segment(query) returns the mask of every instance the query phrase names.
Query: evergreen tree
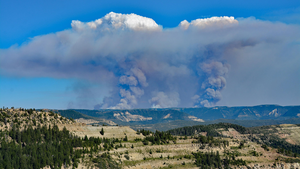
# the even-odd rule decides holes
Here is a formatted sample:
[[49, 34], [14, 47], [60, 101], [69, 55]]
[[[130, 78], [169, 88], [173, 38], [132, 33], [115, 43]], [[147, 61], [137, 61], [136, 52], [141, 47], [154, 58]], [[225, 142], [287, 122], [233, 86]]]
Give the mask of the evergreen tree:
[[100, 132], [101, 135], [104, 135], [104, 129], [102, 128]]

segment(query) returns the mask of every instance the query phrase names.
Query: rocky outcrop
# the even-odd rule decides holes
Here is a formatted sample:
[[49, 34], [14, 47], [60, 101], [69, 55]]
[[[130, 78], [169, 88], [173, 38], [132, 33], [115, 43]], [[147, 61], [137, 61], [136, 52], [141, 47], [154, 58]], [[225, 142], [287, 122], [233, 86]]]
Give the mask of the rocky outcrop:
[[139, 115], [134, 115], [130, 114], [127, 110], [125, 113], [121, 112], [122, 113], [114, 113], [114, 117], [118, 119], [119, 120], [128, 122], [133, 121], [145, 121], [152, 120], [152, 117], [146, 117]]

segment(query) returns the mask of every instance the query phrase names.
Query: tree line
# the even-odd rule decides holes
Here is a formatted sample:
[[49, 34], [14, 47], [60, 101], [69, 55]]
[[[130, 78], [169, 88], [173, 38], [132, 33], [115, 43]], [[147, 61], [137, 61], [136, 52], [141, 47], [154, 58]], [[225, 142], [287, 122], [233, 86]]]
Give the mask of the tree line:
[[221, 158], [218, 151], [216, 152], [201, 152], [193, 153], [193, 154], [195, 158], [195, 164], [202, 169], [220, 168], [224, 168], [229, 169], [230, 167], [230, 165], [245, 166], [246, 164], [246, 162], [245, 161], [241, 159], [237, 159], [233, 156], [234, 157], [229, 157], [227, 156], [223, 159], [221, 159]]
[[172, 129], [167, 132], [169, 132], [174, 135], [178, 135], [183, 136], [185, 135], [190, 136], [197, 134], [201, 132], [206, 132], [208, 136], [220, 137], [224, 136], [220, 134], [216, 129], [218, 129], [222, 128], [226, 130], [230, 129], [228, 128], [233, 128], [240, 133], [243, 134], [249, 133], [249, 129], [239, 125], [228, 123], [218, 123], [216, 124], [203, 125], [189, 126], [180, 128]]

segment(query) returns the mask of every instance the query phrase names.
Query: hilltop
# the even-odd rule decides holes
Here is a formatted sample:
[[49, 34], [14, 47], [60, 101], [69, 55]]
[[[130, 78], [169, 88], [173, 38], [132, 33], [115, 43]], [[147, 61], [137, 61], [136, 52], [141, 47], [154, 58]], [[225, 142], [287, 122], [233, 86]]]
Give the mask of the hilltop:
[[13, 126], [13, 125], [17, 125], [22, 129], [27, 126], [31, 125], [32, 126], [44, 125], [63, 124], [73, 124], [76, 122], [72, 119], [69, 119], [65, 117], [51, 111], [47, 110], [40, 110], [30, 109], [16, 108], [18, 109], [13, 108], [9, 109], [8, 108], [6, 109], [1, 109], [0, 118], [0, 129], [2, 130], [6, 129], [10, 130]]

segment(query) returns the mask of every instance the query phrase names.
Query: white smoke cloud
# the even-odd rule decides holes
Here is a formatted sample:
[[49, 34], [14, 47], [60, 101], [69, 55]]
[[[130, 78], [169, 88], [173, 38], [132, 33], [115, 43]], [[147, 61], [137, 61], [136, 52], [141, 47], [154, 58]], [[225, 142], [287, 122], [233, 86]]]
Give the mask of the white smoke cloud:
[[144, 90], [143, 90], [138, 87], [130, 87], [130, 89], [134, 95], [138, 97], [138, 98], [142, 96], [143, 94], [144, 96]]
[[180, 23], [179, 26], [182, 29], [186, 30], [190, 28], [190, 27], [192, 28], [194, 27], [198, 29], [210, 28], [222, 28], [230, 26], [233, 26], [238, 24], [238, 21], [233, 18], [235, 17], [222, 16], [224, 17], [213, 17], [209, 18], [199, 19], [193, 20], [190, 24], [189, 22], [185, 20]]
[[130, 70], [132, 71], [130, 72], [134, 73], [132, 74], [136, 76], [139, 82], [143, 87], [147, 87], [148, 85], [147, 80], [146, 82], [146, 78], [144, 74], [141, 70], [137, 68], [134, 68]]
[[[297, 45], [300, 35], [299, 26], [256, 20], [252, 18], [237, 20], [232, 17], [215, 17], [204, 19], [197, 19], [190, 22], [184, 20], [175, 29], [164, 29], [151, 19], [134, 14], [118, 14], [112, 12], [103, 17], [91, 22], [71, 21], [72, 29], [36, 37], [26, 44], [0, 50], [0, 74], [7, 76], [36, 77], [69, 78], [76, 79], [82, 82], [87, 81], [92, 84], [98, 84], [105, 87], [109, 94], [105, 95], [102, 102], [94, 104], [96, 109], [102, 108], [123, 109], [133, 108], [156, 107], [164, 108], [169, 107], [214, 106], [222, 99], [221, 93], [226, 87], [230, 72], [235, 72], [244, 69], [237, 66], [245, 60], [244, 56], [258, 58], [250, 63], [251, 71], [255, 71], [256, 64], [267, 63], [271, 58], [276, 60], [267, 66], [271, 67], [282, 62], [278, 54], [289, 53], [288, 57], [297, 63], [296, 56], [299, 49]], [[75, 90], [79, 91], [89, 91], [89, 93], [98, 93], [91, 90], [97, 90], [97, 88], [86, 90]], [[292, 65], [293, 70], [299, 70], [298, 66]], [[88, 96], [84, 95], [84, 101], [88, 103]], [[89, 85], [79, 85], [87, 89]], [[71, 105], [76, 109], [76, 102]], [[295, 84], [300, 84], [299, 79]], [[287, 46], [292, 49], [287, 50]], [[290, 64], [287, 69], [291, 68]]]
[[152, 108], [164, 108], [173, 107], [177, 107], [180, 101], [179, 94], [176, 92], [172, 92], [168, 94], [167, 94], [163, 92], [158, 92], [154, 97], [149, 100], [149, 103], [152, 104]]
[[136, 86], [138, 83], [137, 79], [133, 76], [121, 76], [119, 80], [120, 83], [122, 84], [126, 84], [132, 86]]
[[120, 84], [124, 85], [122, 86], [130, 89], [126, 90], [122, 89], [120, 91], [120, 94], [122, 98], [120, 101], [120, 104], [110, 107], [112, 109], [126, 109], [135, 107], [137, 104], [137, 98], [139, 98], [144, 95], [144, 90], [139, 87], [137, 87], [135, 86], [147, 87], [148, 85], [146, 78], [144, 74], [140, 69], [136, 68], [133, 68], [128, 72], [129, 76], [121, 76], [119, 80]]
[[145, 31], [159, 31], [162, 29], [153, 19], [144, 17], [134, 14], [120, 14], [112, 12], [109, 13], [102, 18], [91, 22], [84, 23], [80, 21], [76, 20], [73, 20], [71, 24], [72, 28], [77, 31], [84, 31], [84, 29], [91, 29], [103, 31], [124, 30]]
[[131, 94], [131, 92], [124, 89], [120, 89], [120, 94], [122, 98], [120, 101], [120, 103], [115, 106], [109, 108], [114, 109], [130, 109], [133, 107], [131, 106], [136, 106], [138, 102], [137, 103], [137, 99], [136, 96]]

